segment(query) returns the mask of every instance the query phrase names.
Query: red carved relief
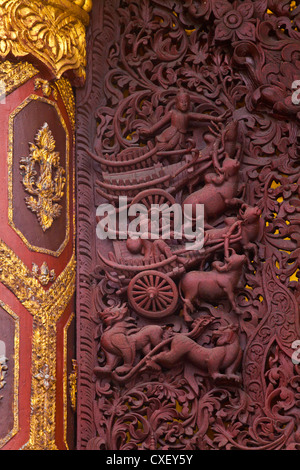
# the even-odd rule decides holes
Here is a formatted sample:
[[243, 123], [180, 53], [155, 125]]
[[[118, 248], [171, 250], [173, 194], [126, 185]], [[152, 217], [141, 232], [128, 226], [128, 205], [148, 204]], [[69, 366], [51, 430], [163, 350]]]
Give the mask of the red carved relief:
[[[299, 5], [282, 1], [227, 1], [109, 0], [95, 5], [89, 35], [89, 62], [87, 85], [77, 95], [78, 131], [77, 135], [78, 241], [78, 448], [110, 450], [151, 449], [269, 449], [300, 449], [298, 402], [300, 371], [294, 355], [299, 337], [299, 292], [298, 283], [299, 257], [299, 105], [292, 102], [293, 82], [299, 78]], [[135, 204], [165, 204], [166, 212], [173, 203], [193, 207], [190, 224], [195, 224], [197, 204], [204, 204], [204, 247], [196, 251], [187, 251], [185, 241], [175, 238], [176, 227], [173, 219], [170, 241], [162, 238], [165, 216], [161, 214], [158, 239], [124, 240], [117, 226], [117, 240], [98, 240], [96, 208], [105, 201], [118, 209], [118, 196], [127, 196], [128, 209]], [[141, 231], [147, 235], [149, 228], [147, 220]]]

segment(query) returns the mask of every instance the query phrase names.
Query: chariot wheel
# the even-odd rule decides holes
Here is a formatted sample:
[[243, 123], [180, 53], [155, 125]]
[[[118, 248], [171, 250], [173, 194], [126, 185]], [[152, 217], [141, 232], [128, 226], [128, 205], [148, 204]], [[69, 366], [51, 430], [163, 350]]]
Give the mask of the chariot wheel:
[[[173, 212], [178, 210], [178, 206], [173, 196], [164, 190], [160, 189], [150, 189], [142, 192], [133, 198], [130, 206], [140, 204], [146, 208], [148, 216], [148, 220], [157, 220], [160, 227], [156, 228], [158, 236], [168, 233], [168, 234], [174, 230], [174, 219], [181, 221], [181, 213]], [[172, 210], [170, 210], [172, 206]]]
[[165, 204], [170, 205], [175, 204], [175, 200], [173, 196], [168, 193], [167, 191], [160, 189], [149, 189], [139, 193], [138, 195], [134, 197], [131, 204], [135, 204], [140, 203], [144, 205], [149, 209], [151, 208], [151, 205], [156, 204], [160, 205]]
[[127, 290], [129, 303], [136, 313], [148, 319], [161, 319], [173, 314], [177, 306], [178, 300], [178, 290], [176, 285], [172, 279], [166, 274], [154, 270], [152, 271], [145, 271], [138, 274], [131, 280]]

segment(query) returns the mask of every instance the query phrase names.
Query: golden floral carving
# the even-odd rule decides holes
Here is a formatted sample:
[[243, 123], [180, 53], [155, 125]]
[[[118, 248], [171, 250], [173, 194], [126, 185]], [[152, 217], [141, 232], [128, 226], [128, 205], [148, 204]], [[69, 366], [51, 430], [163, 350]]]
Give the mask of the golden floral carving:
[[[64, 194], [63, 190], [66, 182], [65, 174], [65, 170], [59, 165], [60, 159], [59, 153], [55, 151], [56, 144], [53, 136], [48, 124], [46, 122], [38, 132], [35, 139], [36, 144], [30, 144], [30, 157], [22, 158], [20, 162], [20, 168], [23, 173], [23, 185], [25, 190], [31, 195], [25, 198], [26, 204], [29, 209], [36, 214], [39, 222], [44, 232], [52, 226], [54, 220], [58, 218], [61, 214], [62, 206], [56, 203], [62, 199]], [[36, 163], [39, 167], [39, 173], [36, 168]]]
[[[14, 146], [14, 122], [15, 118], [27, 105], [33, 101], [37, 101], [46, 103], [55, 108], [59, 118], [59, 120], [65, 131], [66, 135], [66, 179], [69, 180], [69, 163], [70, 141], [70, 135], [64, 119], [56, 102], [34, 94], [24, 100], [12, 113], [9, 120], [9, 140], [8, 163], [8, 199], [9, 207], [8, 211], [9, 223], [10, 225], [20, 237], [23, 241], [27, 248], [33, 251], [52, 255], [58, 257], [64, 250], [69, 240], [70, 232], [70, 219], [69, 212], [66, 213], [66, 235], [62, 244], [58, 250], [54, 251], [38, 246], [31, 245], [19, 228], [15, 226], [14, 219], [13, 196], [13, 178]], [[66, 207], [69, 207], [70, 197], [70, 189], [68, 184], [66, 181]]]
[[[6, 357], [6, 347], [4, 342], [0, 339], [0, 390], [6, 385], [5, 375], [8, 374], [13, 375], [13, 393], [14, 393], [12, 409], [13, 413], [13, 418], [12, 427], [5, 437], [0, 438], [0, 449], [15, 435], [16, 435], [19, 429], [19, 415], [18, 417], [19, 410], [18, 406], [19, 384], [19, 360], [20, 338], [20, 332], [19, 317], [4, 302], [0, 300], [0, 307], [14, 320], [14, 348], [13, 357], [10, 355], [10, 359]], [[3, 398], [0, 394], [0, 400]]]
[[55, 87], [47, 80], [40, 78], [36, 78], [34, 84], [34, 90], [39, 90], [37, 89], [41, 88], [44, 96], [46, 97], [50, 97], [52, 93], [52, 95], [55, 100], [57, 100], [57, 91]]
[[40, 269], [37, 264], [33, 263], [32, 264], [32, 272], [34, 276], [38, 279], [42, 286], [46, 286], [51, 282], [55, 281], [56, 277], [55, 271], [53, 269], [49, 271], [49, 268], [46, 262], [43, 262], [43, 263]]
[[0, 55], [3, 59], [10, 53], [19, 58], [31, 54], [49, 67], [58, 79], [67, 71], [72, 69], [82, 80], [85, 76], [86, 56], [86, 37], [85, 28], [88, 23], [90, 6], [91, 1], [47, 0], [0, 0]]

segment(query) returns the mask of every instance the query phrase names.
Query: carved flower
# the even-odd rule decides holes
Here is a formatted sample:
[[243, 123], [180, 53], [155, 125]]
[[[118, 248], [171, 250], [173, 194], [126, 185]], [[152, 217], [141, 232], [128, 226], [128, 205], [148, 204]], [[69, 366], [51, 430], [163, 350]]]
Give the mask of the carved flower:
[[44, 365], [38, 374], [34, 376], [37, 379], [41, 382], [45, 390], [48, 391], [51, 386], [51, 383], [55, 381], [54, 377], [51, 375], [49, 366], [47, 365], [49, 364], [44, 364]]
[[255, 30], [254, 19], [252, 19], [254, 10], [252, 3], [246, 2], [239, 5], [235, 1], [233, 5], [226, 0], [217, 0], [213, 8], [217, 19], [216, 22], [215, 39], [219, 41], [233, 41], [238, 38], [242, 40], [255, 40]]

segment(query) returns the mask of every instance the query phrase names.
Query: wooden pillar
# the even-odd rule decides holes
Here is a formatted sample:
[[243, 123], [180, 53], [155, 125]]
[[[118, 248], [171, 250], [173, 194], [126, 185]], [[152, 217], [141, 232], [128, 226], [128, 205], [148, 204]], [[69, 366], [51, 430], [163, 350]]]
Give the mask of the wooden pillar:
[[75, 310], [74, 300], [76, 269], [75, 238], [75, 199], [74, 148], [75, 114], [73, 87], [83, 84], [85, 77], [85, 29], [89, 20], [90, 0], [5, 0], [1, 2], [0, 65], [1, 100], [0, 105], [0, 155], [1, 163], [0, 188], [0, 449], [62, 450], [74, 448], [74, 430], [76, 403]]

